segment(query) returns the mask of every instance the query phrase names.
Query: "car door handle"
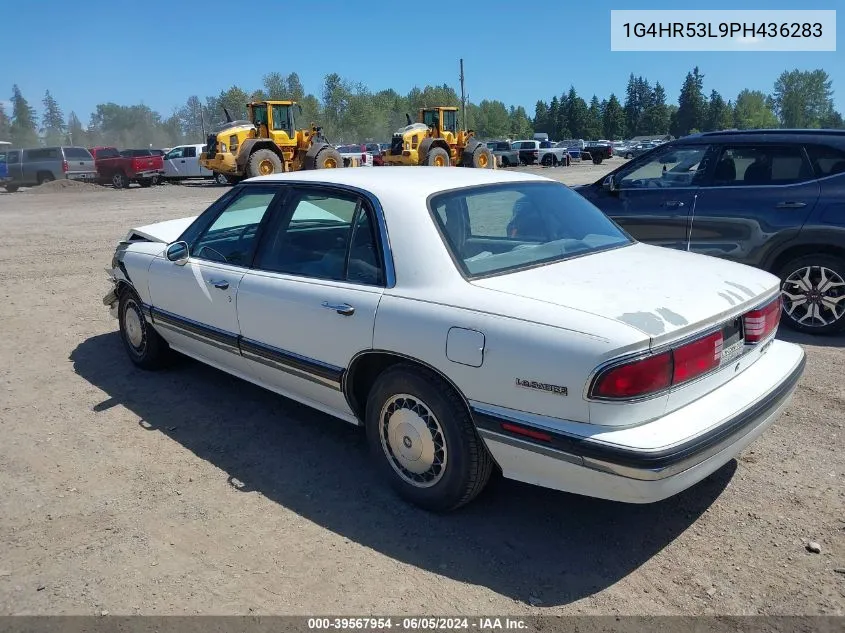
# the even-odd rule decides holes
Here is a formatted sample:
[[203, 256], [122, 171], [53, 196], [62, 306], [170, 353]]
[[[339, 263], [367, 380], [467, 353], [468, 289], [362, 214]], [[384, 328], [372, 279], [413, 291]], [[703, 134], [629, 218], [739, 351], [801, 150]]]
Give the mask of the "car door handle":
[[214, 280], [210, 279], [206, 281], [208, 284], [213, 286], [218, 289], [224, 290], [229, 288], [229, 282], [226, 280]]
[[662, 204], [664, 206], [668, 208], [679, 208], [685, 206], [683, 201], [668, 201]]
[[790, 201], [792, 202], [781, 202], [776, 205], [776, 208], [783, 209], [795, 209], [802, 208], [808, 205], [804, 202]]
[[322, 302], [322, 307], [335, 311], [339, 314], [346, 316], [350, 316], [354, 314], [355, 308], [347, 304], [338, 304], [326, 302]]

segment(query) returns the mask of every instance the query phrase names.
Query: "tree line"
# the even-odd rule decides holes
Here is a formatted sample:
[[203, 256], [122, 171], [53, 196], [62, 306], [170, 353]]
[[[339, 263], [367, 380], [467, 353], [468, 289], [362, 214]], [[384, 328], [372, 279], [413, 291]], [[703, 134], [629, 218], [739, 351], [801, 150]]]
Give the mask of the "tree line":
[[[0, 104], [0, 138], [20, 147], [69, 143], [86, 146], [107, 145], [122, 147], [165, 147], [187, 142], [202, 142], [207, 134], [225, 122], [224, 107], [236, 119], [246, 119], [246, 102], [270, 99], [291, 99], [303, 106], [297, 127], [320, 124], [331, 142], [386, 141], [421, 107], [439, 105], [460, 106], [460, 98], [450, 85], [416, 87], [403, 95], [392, 89], [373, 92], [364, 85], [330, 73], [325, 77], [320, 95], [307, 94], [298, 75], [273, 72], [264, 76], [261, 87], [250, 91], [235, 85], [203, 99], [196, 94], [166, 116], [144, 105], [98, 104], [85, 126], [74, 111], [66, 115], [48, 89], [41, 102], [40, 116], [15, 84], [8, 115]], [[783, 72], [777, 79], [770, 94], [746, 89], [728, 101], [716, 90], [704, 93], [704, 76], [697, 66], [686, 75], [677, 103], [668, 103], [665, 88], [658, 82], [652, 84], [644, 77], [631, 74], [622, 100], [614, 93], [601, 100], [594, 94], [588, 102], [572, 88], [548, 101], [538, 101], [532, 118], [522, 106], [509, 106], [495, 99], [466, 104], [465, 124], [481, 138], [530, 138], [534, 132], [546, 132], [551, 138], [622, 139], [638, 136], [682, 136], [699, 131], [764, 128], [845, 128], [842, 115], [834, 109], [832, 82], [824, 70]]]

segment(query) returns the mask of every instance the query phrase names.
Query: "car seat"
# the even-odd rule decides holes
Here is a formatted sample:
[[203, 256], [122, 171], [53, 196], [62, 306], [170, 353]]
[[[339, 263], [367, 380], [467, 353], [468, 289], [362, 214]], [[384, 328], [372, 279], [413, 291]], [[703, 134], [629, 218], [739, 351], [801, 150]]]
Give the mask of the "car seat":
[[736, 170], [735, 161], [731, 158], [726, 157], [720, 160], [716, 167], [713, 178], [714, 182], [721, 184], [732, 183], [736, 181]]
[[468, 232], [468, 220], [460, 201], [457, 199], [449, 199], [445, 205], [445, 231], [452, 246], [457, 255], [461, 258], [465, 257], [464, 249]]
[[523, 199], [516, 202], [514, 206], [513, 216], [507, 227], [507, 231], [508, 237], [531, 240], [542, 241], [549, 241], [549, 229], [542, 214], [536, 205], [527, 199]]

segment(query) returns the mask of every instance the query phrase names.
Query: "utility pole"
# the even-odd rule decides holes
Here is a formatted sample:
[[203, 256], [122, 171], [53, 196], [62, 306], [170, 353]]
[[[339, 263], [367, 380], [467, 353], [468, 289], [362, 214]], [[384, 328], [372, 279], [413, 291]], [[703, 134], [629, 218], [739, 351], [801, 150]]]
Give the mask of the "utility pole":
[[463, 60], [461, 57], [460, 62], [460, 77], [459, 75], [461, 90], [461, 101], [462, 121], [462, 125], [463, 129], [467, 129], [466, 110], [466, 102], [464, 86], [464, 75]]
[[202, 136], [202, 141], [205, 142], [206, 138], [204, 119], [203, 107], [201, 103], [200, 104], [200, 116], [201, 120]]

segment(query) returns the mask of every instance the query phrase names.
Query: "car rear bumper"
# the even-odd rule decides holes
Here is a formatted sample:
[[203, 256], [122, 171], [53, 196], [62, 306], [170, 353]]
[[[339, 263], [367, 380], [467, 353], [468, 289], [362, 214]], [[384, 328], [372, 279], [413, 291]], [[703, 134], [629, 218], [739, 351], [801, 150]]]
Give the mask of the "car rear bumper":
[[70, 180], [75, 180], [94, 181], [98, 179], [98, 172], [66, 172], [66, 178]]
[[165, 172], [162, 170], [146, 170], [148, 171], [136, 172], [134, 178], [139, 179], [146, 179], [153, 178], [157, 176], [162, 176]]
[[[659, 419], [631, 429], [606, 433], [606, 427], [584, 424], [584, 435], [556, 432], [552, 421], [545, 425], [534, 416], [471, 402], [474, 420], [481, 436], [506, 477], [525, 482], [584, 495], [631, 503], [650, 503], [672, 496], [695, 484], [727, 463], [764, 432], [780, 415], [789, 402], [805, 367], [804, 351], [798, 346], [780, 341], [772, 341], [766, 356], [729, 383], [694, 402]], [[667, 421], [682, 428], [685, 418], [711, 415], [713, 423], [702, 433], [673, 442], [670, 446], [646, 447], [622, 444], [624, 437], [647, 437], [651, 428], [665, 426]], [[507, 431], [503, 425], [514, 424], [551, 437], [550, 441], [536, 440]], [[744, 402], [739, 408], [722, 420], [718, 415], [725, 401]], [[599, 439], [616, 436], [616, 442]], [[749, 396], [741, 401], [739, 393]], [[717, 393], [726, 388], [729, 393]]]

